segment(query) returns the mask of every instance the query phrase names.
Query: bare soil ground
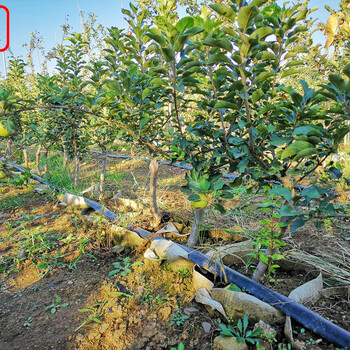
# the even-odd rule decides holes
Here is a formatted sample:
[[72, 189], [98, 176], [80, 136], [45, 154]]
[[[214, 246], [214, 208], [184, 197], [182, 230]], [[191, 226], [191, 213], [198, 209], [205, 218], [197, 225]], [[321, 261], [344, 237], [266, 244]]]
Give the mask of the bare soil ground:
[[[142, 254], [148, 246], [119, 250], [108, 223], [101, 219], [93, 222], [79, 211], [56, 205], [56, 198], [52, 193], [40, 194], [33, 192], [34, 184], [20, 187], [2, 182], [0, 186], [0, 343], [0, 349], [110, 349], [127, 350], [176, 349], [181, 342], [187, 349], [213, 349], [214, 338], [219, 335], [218, 320], [219, 316], [193, 300], [194, 294], [190, 270], [174, 270], [166, 264], [145, 259]], [[287, 264], [278, 269], [273, 282], [265, 281], [267, 286], [285, 295], [298, 286], [314, 278], [323, 269], [326, 286], [350, 286], [349, 276], [350, 224], [346, 217], [326, 223], [320, 231], [310, 224], [300, 229], [288, 239], [284, 251], [286, 255], [299, 252], [299, 264], [309, 266], [308, 270], [292, 268]], [[258, 229], [263, 214], [256, 208], [263, 198], [238, 193], [234, 199], [224, 204], [230, 210], [223, 216], [210, 209], [207, 215], [202, 245], [207, 246], [217, 246], [248, 238]], [[150, 230], [150, 220], [148, 192], [149, 177], [148, 164], [138, 160], [109, 160], [105, 204], [110, 209], [116, 212], [118, 208], [112, 196], [120, 191], [123, 198], [133, 199], [143, 204], [143, 210], [123, 216], [123, 226], [132, 223]], [[161, 165], [158, 185], [159, 205], [167, 220], [176, 221], [184, 234], [189, 232], [192, 216], [190, 205], [180, 188], [184, 180], [184, 170]], [[341, 293], [307, 306], [346, 330], [350, 330], [350, 292]], [[294, 323], [295, 337], [304, 343], [306, 349], [335, 349], [336, 347]], [[83, 175], [87, 183], [92, 182], [99, 167], [98, 156], [86, 163]], [[268, 346], [272, 349], [288, 345], [279, 327], [276, 339]], [[231, 265], [250, 277], [252, 272], [251, 267], [243, 265]], [[119, 266], [120, 270], [109, 277], [109, 273]], [[224, 282], [216, 281], [219, 287], [225, 286]], [[181, 242], [187, 238], [172, 237]], [[227, 235], [222, 229], [232, 229]]]

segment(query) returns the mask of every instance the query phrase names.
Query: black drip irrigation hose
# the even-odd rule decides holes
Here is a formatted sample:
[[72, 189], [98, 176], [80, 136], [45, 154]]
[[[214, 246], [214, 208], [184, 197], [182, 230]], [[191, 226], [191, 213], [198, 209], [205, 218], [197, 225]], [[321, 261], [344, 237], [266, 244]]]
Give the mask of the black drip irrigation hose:
[[[345, 348], [350, 346], [350, 333], [302, 305], [285, 296], [281, 295], [224, 265], [219, 265], [210, 258], [203, 254], [191, 248], [179, 245], [188, 252], [188, 259], [215, 275], [226, 279], [228, 282], [236, 284], [238, 287], [243, 288], [252, 295], [270, 304], [295, 320], [307, 328], [331, 342]], [[86, 202], [95, 210], [104, 215], [113, 222], [119, 222], [119, 216], [104, 207], [100, 203], [84, 198]], [[129, 229], [137, 233], [144, 238], [150, 238], [151, 233], [145, 230], [130, 226]], [[36, 175], [32, 174], [30, 178], [49, 186], [57, 191], [62, 191], [56, 186], [52, 185], [43, 179]], [[11, 166], [22, 172], [27, 170], [14, 163], [0, 158]]]
[[268, 303], [292, 318], [307, 328], [333, 343], [343, 347], [350, 347], [350, 333], [344, 329], [334, 324], [311, 310], [287, 297], [280, 294], [258, 283], [230, 268], [224, 265], [220, 265], [212, 261], [212, 259], [193, 249], [181, 246], [188, 252], [188, 259], [217, 276], [224, 278], [230, 282], [235, 284], [257, 298]]

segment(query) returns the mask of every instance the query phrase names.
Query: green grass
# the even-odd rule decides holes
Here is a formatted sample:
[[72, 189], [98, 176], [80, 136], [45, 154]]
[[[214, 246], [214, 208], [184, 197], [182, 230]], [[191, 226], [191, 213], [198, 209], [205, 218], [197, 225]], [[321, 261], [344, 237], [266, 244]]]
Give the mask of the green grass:
[[33, 198], [33, 194], [31, 193], [27, 193], [29, 194], [23, 194], [20, 198], [18, 195], [12, 196], [2, 199], [1, 198], [0, 205], [0, 211], [10, 211], [21, 208], [23, 206], [25, 202], [29, 201]]
[[47, 165], [48, 171], [43, 177], [51, 184], [56, 186], [62, 189], [67, 190], [75, 194], [79, 193], [86, 187], [81, 182], [78, 186], [78, 188], [74, 188], [74, 180], [73, 176], [69, 172], [68, 166], [63, 168], [63, 157], [60, 155], [56, 155], [49, 158], [43, 158], [40, 163], [41, 166]]

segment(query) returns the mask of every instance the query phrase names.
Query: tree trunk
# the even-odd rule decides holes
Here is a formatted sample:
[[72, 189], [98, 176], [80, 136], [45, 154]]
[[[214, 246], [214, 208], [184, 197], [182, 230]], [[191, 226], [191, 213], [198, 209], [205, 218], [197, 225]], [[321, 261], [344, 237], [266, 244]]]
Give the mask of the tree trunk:
[[10, 137], [7, 141], [5, 154], [4, 156], [5, 158], [9, 158], [11, 156], [12, 152], [12, 141]]
[[28, 168], [28, 153], [27, 148], [23, 148], [24, 163], [24, 167], [27, 168]]
[[75, 163], [74, 180], [74, 187], [76, 188], [78, 187], [79, 179], [79, 159], [77, 155], [75, 155]]
[[195, 209], [194, 212], [194, 220], [192, 226], [190, 235], [187, 244], [187, 246], [192, 248], [196, 246], [198, 242], [199, 238], [199, 231], [201, 226], [202, 226], [204, 215], [205, 209]]
[[48, 170], [47, 165], [48, 158], [49, 156], [49, 152], [48, 148], [44, 147], [44, 156], [46, 160], [43, 171], [44, 174], [46, 174]]
[[65, 147], [63, 147], [63, 168], [66, 168], [68, 164], [68, 160], [67, 151]]
[[[257, 282], [259, 282], [263, 280], [266, 271], [269, 265], [265, 263], [261, 260], [260, 260], [252, 276], [252, 279]], [[278, 247], [273, 248], [269, 247], [268, 247], [264, 253], [266, 257], [268, 257], [274, 255], [277, 251]], [[280, 234], [279, 239], [280, 240], [281, 240], [286, 231], [288, 226], [286, 225], [282, 227], [278, 227], [278, 230]], [[281, 223], [285, 224], [287, 222], [288, 218], [289, 217], [281, 217], [280, 222]]]
[[107, 160], [107, 154], [106, 149], [104, 146], [100, 146], [102, 154], [101, 155], [102, 158], [101, 165], [100, 181], [99, 188], [100, 195], [99, 198], [102, 199], [103, 199], [104, 195], [104, 188], [105, 176]]
[[157, 192], [156, 194], [157, 188], [157, 176], [159, 167], [158, 162], [154, 157], [150, 163], [149, 167], [151, 175], [150, 178], [150, 187], [151, 207], [151, 212], [153, 216], [154, 220], [154, 227], [158, 226], [160, 222], [161, 218], [161, 216], [158, 210], [157, 201]]
[[36, 153], [36, 160], [37, 174], [40, 176], [41, 175], [39, 163], [40, 163], [40, 159], [41, 151], [42, 146], [40, 144], [39, 146]]
[[73, 141], [74, 149], [74, 159], [75, 163], [74, 176], [74, 184], [75, 190], [78, 186], [79, 180], [79, 160], [77, 148], [77, 143], [75, 137]]

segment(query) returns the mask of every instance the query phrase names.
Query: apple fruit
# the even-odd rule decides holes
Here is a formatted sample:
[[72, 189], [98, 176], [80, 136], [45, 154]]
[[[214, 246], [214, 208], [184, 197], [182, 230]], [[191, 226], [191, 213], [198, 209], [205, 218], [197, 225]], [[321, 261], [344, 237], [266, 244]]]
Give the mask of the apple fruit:
[[191, 205], [193, 209], [203, 209], [207, 207], [208, 203], [208, 199], [206, 195], [202, 193], [201, 193], [196, 194], [200, 197], [200, 199], [196, 201], [191, 201]]
[[14, 133], [15, 125], [11, 122], [7, 122], [8, 126], [6, 128], [2, 121], [0, 121], [0, 137], [8, 137]]

